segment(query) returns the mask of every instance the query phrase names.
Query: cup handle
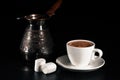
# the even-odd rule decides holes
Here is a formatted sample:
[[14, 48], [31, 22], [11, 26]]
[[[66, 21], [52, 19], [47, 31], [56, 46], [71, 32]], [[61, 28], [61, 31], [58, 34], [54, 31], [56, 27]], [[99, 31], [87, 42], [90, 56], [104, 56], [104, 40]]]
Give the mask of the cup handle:
[[[102, 57], [103, 53], [104, 52], [100, 49], [95, 48], [93, 51], [92, 60], [100, 59]], [[96, 53], [98, 53], [98, 56], [95, 56]]]

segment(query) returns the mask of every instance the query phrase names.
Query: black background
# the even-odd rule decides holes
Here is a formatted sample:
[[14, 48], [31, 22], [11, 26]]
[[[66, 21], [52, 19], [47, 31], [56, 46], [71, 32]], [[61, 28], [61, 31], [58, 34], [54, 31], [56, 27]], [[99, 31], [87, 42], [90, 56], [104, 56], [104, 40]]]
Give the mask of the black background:
[[[71, 0], [64, 0], [60, 8], [56, 11], [55, 15], [51, 18], [50, 23], [50, 27], [49, 27], [58, 52], [55, 54], [59, 54], [62, 55], [67, 53], [59, 53], [59, 52], [64, 51], [66, 50], [65, 46], [66, 42], [72, 39], [88, 39], [93, 41], [96, 43], [96, 47], [102, 49], [104, 53], [103, 57], [106, 61], [105, 69], [105, 73], [106, 77], [110, 80], [115, 80], [113, 79], [117, 77], [117, 74], [113, 74], [119, 70], [118, 64], [119, 66], [119, 45], [120, 45], [119, 41], [119, 37], [120, 31], [119, 32], [120, 20], [118, 2], [112, 2], [108, 1], [104, 2], [101, 1], [99, 2], [85, 1]], [[35, 0], [37, 1], [31, 0], [16, 0], [14, 9], [9, 6], [4, 10], [8, 11], [3, 14], [5, 15], [1, 15], [2, 19], [2, 23], [4, 26], [1, 30], [2, 40], [0, 62], [1, 62], [0, 67], [1, 65], [1, 74], [5, 76], [0, 77], [4, 79], [6, 77], [13, 79], [14, 78], [10, 76], [16, 75], [14, 69], [12, 72], [12, 70], [17, 63], [21, 60], [19, 49], [19, 47], [21, 40], [22, 39], [26, 24], [20, 20], [21, 21], [16, 20], [17, 17], [22, 16], [33, 13], [45, 13], [49, 8], [55, 1], [56, 0]]]

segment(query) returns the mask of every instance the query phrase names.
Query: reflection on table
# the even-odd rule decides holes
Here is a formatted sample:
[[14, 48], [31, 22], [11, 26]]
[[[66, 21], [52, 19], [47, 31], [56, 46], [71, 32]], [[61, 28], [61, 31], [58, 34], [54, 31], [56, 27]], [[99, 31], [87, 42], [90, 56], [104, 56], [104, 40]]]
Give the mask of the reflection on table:
[[63, 67], [58, 67], [57, 71], [53, 73], [49, 74], [46, 75], [41, 72], [37, 72], [39, 73], [32, 71], [21, 71], [21, 73], [19, 75], [19, 79], [22, 80], [104, 80], [105, 73], [103, 69], [95, 70], [97, 71], [87, 72], [74, 72], [61, 68]]

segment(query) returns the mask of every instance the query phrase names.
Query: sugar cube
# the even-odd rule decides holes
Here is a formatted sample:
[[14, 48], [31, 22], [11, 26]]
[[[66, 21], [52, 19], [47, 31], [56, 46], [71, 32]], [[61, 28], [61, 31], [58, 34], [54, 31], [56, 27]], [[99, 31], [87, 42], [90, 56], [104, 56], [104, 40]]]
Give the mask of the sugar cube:
[[37, 72], [41, 71], [41, 68], [40, 67], [46, 63], [46, 60], [44, 58], [40, 58], [35, 60], [34, 71]]
[[49, 62], [41, 66], [41, 70], [44, 74], [48, 74], [56, 71], [57, 67], [55, 63], [51, 62]]

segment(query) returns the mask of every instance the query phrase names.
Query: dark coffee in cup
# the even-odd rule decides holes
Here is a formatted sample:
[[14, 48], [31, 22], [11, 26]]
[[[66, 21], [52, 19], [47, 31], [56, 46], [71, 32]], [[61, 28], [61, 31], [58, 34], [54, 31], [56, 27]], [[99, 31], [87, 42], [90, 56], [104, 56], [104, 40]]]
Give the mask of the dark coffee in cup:
[[73, 41], [67, 44], [74, 47], [88, 47], [93, 45], [93, 43], [86, 41]]

